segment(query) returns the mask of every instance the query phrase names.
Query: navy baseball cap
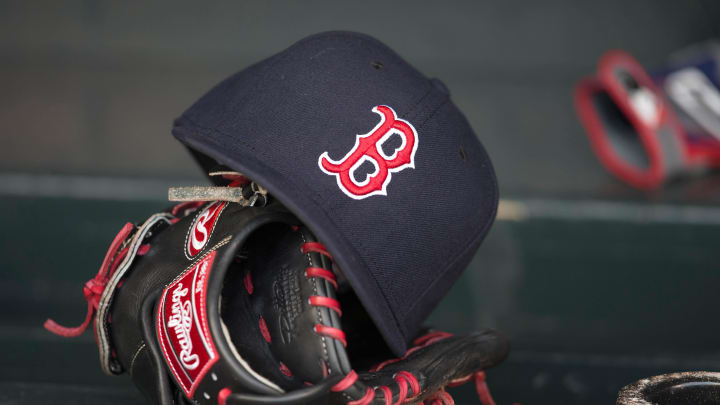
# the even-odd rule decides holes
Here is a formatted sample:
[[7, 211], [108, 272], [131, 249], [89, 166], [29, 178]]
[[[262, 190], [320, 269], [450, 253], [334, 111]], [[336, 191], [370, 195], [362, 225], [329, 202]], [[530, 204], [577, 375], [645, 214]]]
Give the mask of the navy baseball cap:
[[327, 32], [305, 38], [287, 49], [232, 76], [214, 87], [176, 120], [172, 134], [194, 153], [206, 170], [216, 162], [241, 172], [260, 184], [298, 216], [327, 247], [395, 355], [402, 355], [423, 322], [469, 263], [494, 220], [498, 199], [497, 183], [488, 155], [463, 115], [451, 101], [448, 90], [439, 80], [427, 78], [381, 42], [366, 35], [348, 32]]

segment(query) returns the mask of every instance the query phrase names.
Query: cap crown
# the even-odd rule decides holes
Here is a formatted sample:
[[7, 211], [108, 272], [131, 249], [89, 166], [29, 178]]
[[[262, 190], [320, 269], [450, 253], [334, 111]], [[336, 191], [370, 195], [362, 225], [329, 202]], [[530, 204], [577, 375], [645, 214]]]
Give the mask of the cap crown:
[[498, 197], [496, 179], [487, 154], [461, 112], [454, 106], [443, 83], [428, 79], [383, 44], [367, 35], [344, 32], [328, 32], [305, 38], [289, 48], [226, 79], [201, 98], [176, 121], [173, 134], [191, 149], [241, 172], [261, 184], [304, 221], [330, 250], [393, 351], [401, 355], [420, 325], [466, 267], [494, 220]]

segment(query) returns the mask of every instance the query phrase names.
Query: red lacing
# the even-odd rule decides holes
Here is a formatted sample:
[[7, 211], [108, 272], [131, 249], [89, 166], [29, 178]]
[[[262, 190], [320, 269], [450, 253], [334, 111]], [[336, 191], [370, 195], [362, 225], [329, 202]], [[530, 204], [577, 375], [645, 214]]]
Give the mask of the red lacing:
[[[394, 379], [398, 386], [398, 400], [392, 404], [392, 391], [388, 386], [368, 387], [363, 397], [355, 401], [351, 401], [346, 405], [367, 405], [375, 399], [378, 391], [382, 393], [386, 405], [396, 405], [410, 401], [420, 393], [421, 387], [416, 377], [408, 371], [400, 371], [395, 374]], [[427, 346], [452, 336], [449, 332], [435, 331], [426, 334], [414, 340], [414, 346], [409, 349], [402, 358], [387, 360], [370, 369], [371, 373], [379, 371], [388, 365], [405, 359], [413, 353]], [[482, 370], [463, 378], [452, 381], [447, 386], [457, 386], [474, 379], [479, 398], [483, 405], [495, 405], [485, 381], [485, 374]], [[315, 332], [338, 340], [347, 347], [346, 334], [340, 329], [317, 323], [314, 327]], [[325, 279], [337, 290], [337, 281], [332, 271], [318, 267], [308, 267], [305, 272], [305, 278], [317, 277]], [[310, 296], [309, 305], [325, 307], [335, 311], [341, 316], [341, 308], [338, 301], [329, 297], [317, 296]], [[447, 391], [440, 390], [429, 397], [424, 403], [434, 405], [453, 405], [454, 401]], [[342, 380], [332, 387], [333, 392], [342, 392], [353, 386], [358, 379], [357, 373], [352, 369]], [[333, 259], [323, 244], [316, 242], [307, 242], [302, 245], [303, 255], [313, 251]]]
[[248, 294], [252, 295], [254, 290], [254, 285], [252, 281], [251, 273], [252, 272], [248, 271], [245, 276], [243, 280], [243, 283], [245, 287]]
[[339, 315], [337, 316], [342, 316], [342, 312], [338, 301], [332, 298], [323, 296], [310, 296], [309, 299], [309, 304], [313, 306], [320, 306], [328, 308], [333, 310]]
[[259, 327], [261, 334], [265, 340], [269, 343], [273, 342], [272, 341], [270, 333], [268, 328], [266, 322], [263, 317], [259, 317]]
[[454, 405], [454, 400], [450, 394], [443, 390], [439, 390], [430, 397], [424, 401], [424, 404], [431, 405]]
[[341, 330], [337, 328], [331, 327], [321, 324], [316, 324], [313, 329], [317, 334], [323, 335], [339, 340], [346, 348], [347, 344], [346, 337], [345, 333]]
[[[472, 380], [474, 380], [477, 393], [481, 403], [484, 405], [496, 405], [489, 391], [486, 381], [486, 375], [483, 371], [479, 371], [463, 378], [458, 379], [451, 382], [446, 386], [451, 387], [455, 387], [466, 383]], [[427, 405], [454, 405], [454, 401], [451, 395], [443, 390], [441, 390], [436, 392], [423, 402]]]
[[474, 373], [474, 377], [475, 385], [480, 401], [485, 405], [496, 405], [490, 393], [489, 388], [486, 381], [486, 376], [485, 372], [482, 371]]
[[[417, 379], [412, 373], [405, 371], [400, 371], [395, 374], [394, 379], [399, 388], [398, 399], [394, 404], [401, 404], [411, 400], [420, 393], [420, 385]], [[367, 387], [366, 392], [363, 397], [357, 400], [348, 402], [347, 405], [367, 405], [375, 399], [377, 390], [382, 392], [386, 405], [392, 405], [392, 390], [387, 386], [380, 386], [375, 388]], [[346, 390], [353, 386], [358, 379], [357, 373], [352, 369], [343, 379], [330, 389], [334, 392], [341, 392]], [[412, 391], [412, 395], [407, 395]]]
[[[109, 248], [98, 272], [94, 278], [86, 282], [83, 289], [83, 293], [88, 304], [86, 316], [84, 320], [79, 326], [73, 327], [65, 327], [58, 324], [53, 319], [47, 319], [44, 324], [45, 329], [53, 333], [65, 337], [76, 337], [82, 334], [89, 326], [92, 321], [99, 304], [100, 299], [107, 284], [119, 265], [128, 253], [128, 248], [126, 247], [119, 251], [123, 243], [133, 231], [134, 227], [131, 223], [126, 223], [113, 240]], [[178, 204], [172, 208], [171, 213], [175, 217], [170, 220], [171, 224], [178, 221], [177, 215], [181, 214], [185, 215], [189, 210], [194, 210], [206, 203], [203, 201], [191, 201]], [[136, 254], [143, 257], [150, 249], [150, 244], [143, 244], [138, 249]]]
[[307, 242], [302, 245], [302, 251], [304, 255], [310, 252], [314, 252], [325, 255], [332, 260], [332, 257], [323, 244], [316, 242]]
[[[397, 372], [393, 378], [398, 387], [398, 400], [392, 403], [392, 390], [386, 385], [373, 388], [367, 387], [364, 396], [357, 400], [348, 402], [347, 405], [369, 405], [375, 398], [378, 391], [382, 393], [386, 405], [397, 405], [408, 402], [420, 394], [421, 389], [419, 381], [412, 373], [403, 370]], [[409, 349], [402, 358], [387, 360], [370, 369], [371, 373], [379, 371], [388, 365], [405, 359], [414, 352], [443, 339], [451, 337], [450, 333], [435, 331], [422, 336], [413, 341], [414, 346]], [[479, 398], [483, 405], [495, 405], [485, 381], [485, 374], [482, 370], [468, 376], [451, 381], [448, 386], [452, 387], [460, 385], [474, 379]], [[329, 270], [318, 267], [307, 267], [305, 273], [306, 278], [321, 278], [327, 281], [337, 290], [337, 282], [334, 274]], [[314, 332], [338, 340], [347, 347], [346, 334], [340, 329], [317, 323], [314, 327]], [[341, 308], [338, 301], [329, 297], [319, 296], [310, 296], [309, 305], [328, 308], [336, 312], [341, 316]], [[433, 394], [423, 403], [429, 405], [455, 405], [452, 396], [443, 389]], [[330, 389], [334, 392], [342, 392], [353, 386], [359, 378], [356, 371], [352, 370]], [[307, 242], [302, 245], [303, 255], [312, 252], [324, 255], [333, 260], [324, 245], [318, 242]], [[224, 405], [227, 397], [230, 393], [227, 389], [221, 390], [218, 400], [219, 405]], [[269, 337], [263, 331], [268, 329], [260, 317], [260, 329], [267, 341]], [[286, 366], [281, 362], [281, 371], [286, 375], [290, 374]], [[248, 288], [247, 280], [246, 287], [251, 294], [252, 287]], [[327, 376], [326, 367], [323, 375]]]
[[[425, 347], [452, 336], [449, 332], [435, 331], [422, 336], [413, 341], [414, 346], [409, 349], [403, 357], [384, 361], [371, 368], [369, 372], [378, 372], [388, 365], [404, 360], [413, 353]], [[420, 386], [416, 377], [408, 371], [398, 371], [394, 378], [399, 387], [398, 400], [395, 404], [406, 402], [419, 394]], [[485, 374], [482, 370], [465, 377], [454, 380], [448, 383], [448, 387], [456, 387], [474, 379], [479, 399], [483, 405], [496, 405], [485, 381]], [[367, 405], [374, 399], [377, 391], [382, 391], [386, 404], [391, 405], [391, 392], [388, 386], [381, 386], [374, 389], [369, 388], [364, 397], [347, 405]], [[452, 396], [443, 389], [434, 393], [422, 403], [428, 405], [455, 405]], [[357, 374], [353, 371], [334, 387], [339, 388], [346, 387], [342, 390], [349, 388], [357, 379]], [[409, 387], [412, 391], [413, 396], [407, 397]]]
[[[346, 334], [340, 329], [322, 324], [315, 324], [314, 329], [315, 333], [329, 337], [337, 340], [347, 347]], [[342, 315], [340, 304], [336, 299], [324, 296], [310, 296], [308, 300], [309, 305], [328, 308], [334, 311], [340, 316]], [[315, 267], [307, 267], [305, 273], [305, 278], [311, 278], [315, 277], [325, 279], [337, 290], [337, 282], [333, 273], [323, 268]], [[302, 245], [302, 250], [303, 254], [313, 252], [325, 255], [332, 259], [324, 246], [317, 242], [307, 242]], [[263, 317], [259, 317], [259, 328], [262, 336], [268, 343], [272, 343], [272, 339], [266, 322]], [[251, 275], [249, 271], [245, 276], [243, 280], [244, 285], [248, 293], [252, 296], [254, 289]], [[288, 366], [280, 362], [280, 370], [285, 376], [290, 377], [293, 375]], [[327, 377], [327, 366], [323, 361], [323, 375]]]
[[[341, 342], [343, 346], [347, 346], [345, 333], [341, 329], [321, 324], [315, 324], [314, 329], [315, 333], [335, 339]], [[334, 274], [330, 271], [323, 268], [313, 266], [306, 268], [305, 275], [306, 278], [321, 278], [327, 280], [336, 290], [338, 285]], [[336, 312], [339, 316], [343, 315], [338, 301], [330, 297], [318, 296], [311, 296], [308, 303], [313, 306], [318, 306], [328, 308]], [[324, 245], [318, 242], [305, 242], [302, 246], [302, 252], [305, 254], [312, 252], [324, 255], [332, 261], [332, 257], [327, 250]]]
[[55, 334], [65, 337], [75, 337], [81, 335], [89, 326], [98, 307], [100, 299], [107, 283], [128, 251], [127, 246], [118, 252], [124, 242], [134, 229], [134, 226], [130, 223], [126, 223], [120, 231], [115, 237], [108, 251], [96, 276], [85, 284], [83, 291], [86, 300], [88, 304], [86, 318], [78, 327], [65, 327], [58, 324], [50, 318], [45, 321], [44, 326], [47, 330]]
[[308, 267], [305, 272], [305, 278], [317, 277], [325, 279], [333, 285], [336, 290], [338, 285], [334, 274], [330, 271], [323, 268], [315, 267]]
[[293, 377], [293, 374], [287, 365], [282, 362], [280, 362], [279, 368], [282, 374], [289, 378]]
[[222, 389], [218, 392], [217, 400], [218, 398], [218, 405], [226, 405], [227, 401], [227, 399], [232, 393], [232, 391], [228, 388], [226, 387]]
[[[484, 371], [479, 371], [469, 375], [449, 382], [447, 387], [456, 387], [465, 384], [471, 380], [475, 381], [476, 390], [481, 403], [484, 405], [496, 405], [490, 393], [489, 388], [486, 382], [486, 375]], [[418, 338], [413, 342], [416, 346], [410, 349], [403, 358], [405, 358], [410, 354], [422, 348], [434, 343], [452, 336], [449, 332], [435, 331], [422, 336]], [[424, 403], [428, 405], [454, 405], [454, 401], [451, 395], [444, 390], [440, 390], [429, 397]]]

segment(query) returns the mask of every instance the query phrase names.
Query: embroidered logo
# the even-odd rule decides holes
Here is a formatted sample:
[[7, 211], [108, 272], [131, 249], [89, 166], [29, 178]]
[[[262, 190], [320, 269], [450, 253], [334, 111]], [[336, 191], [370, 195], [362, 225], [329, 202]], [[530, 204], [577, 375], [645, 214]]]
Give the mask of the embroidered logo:
[[172, 329], [175, 336], [174, 336], [180, 347], [180, 360], [185, 369], [192, 370], [196, 369], [199, 363], [199, 359], [198, 355], [193, 353], [193, 347], [190, 334], [193, 321], [192, 316], [193, 312], [190, 300], [182, 302], [182, 297], [186, 297], [188, 293], [188, 288], [183, 288], [183, 284], [179, 283], [173, 291], [172, 296], [171, 314], [166, 323], [167, 328]]
[[186, 238], [186, 255], [189, 260], [202, 251], [207, 244], [213, 231], [218, 218], [228, 202], [216, 201], [209, 205], [198, 215], [189, 229]]
[[[327, 174], [335, 176], [338, 186], [345, 194], [354, 199], [363, 199], [373, 195], [387, 195], [386, 189], [391, 180], [392, 173], [398, 172], [406, 168], [414, 168], [414, 158], [418, 145], [418, 136], [414, 126], [407, 121], [398, 118], [394, 110], [390, 106], [378, 105], [371, 110], [380, 115], [381, 120], [371, 131], [366, 134], [356, 136], [355, 145], [341, 160], [337, 161], [330, 159], [327, 151], [320, 155], [318, 162], [320, 169]], [[401, 145], [389, 156], [383, 151], [383, 145], [394, 135], [399, 135], [402, 140]], [[374, 167], [374, 172], [367, 175], [364, 180], [358, 181], [354, 174], [364, 162], [370, 162]]]
[[206, 296], [208, 276], [217, 252], [213, 251], [187, 270], [163, 291], [158, 309], [156, 324], [158, 338], [164, 356], [175, 378], [186, 394], [191, 398], [198, 384], [212, 366], [219, 359], [210, 335], [206, 309]]

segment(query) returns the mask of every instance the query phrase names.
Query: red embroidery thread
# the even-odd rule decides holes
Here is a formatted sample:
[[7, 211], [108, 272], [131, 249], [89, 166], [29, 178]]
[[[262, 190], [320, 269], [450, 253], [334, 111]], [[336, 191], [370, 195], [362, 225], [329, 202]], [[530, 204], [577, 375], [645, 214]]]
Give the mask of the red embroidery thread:
[[[391, 107], [384, 105], [378, 105], [371, 110], [380, 115], [382, 119], [373, 130], [366, 134], [356, 136], [355, 144], [348, 154], [338, 161], [330, 159], [327, 151], [320, 155], [318, 162], [320, 169], [327, 174], [335, 176], [339, 187], [345, 194], [354, 199], [361, 199], [374, 195], [387, 195], [386, 189], [392, 177], [392, 173], [400, 171], [406, 168], [414, 168], [414, 157], [419, 143], [417, 132], [410, 122], [398, 118], [395, 112]], [[395, 134], [399, 135], [402, 139], [402, 145], [394, 151], [391, 156], [387, 156], [381, 147]], [[358, 181], [354, 175], [355, 171], [366, 161], [372, 163], [375, 168], [374, 173], [367, 175], [366, 180]]]

